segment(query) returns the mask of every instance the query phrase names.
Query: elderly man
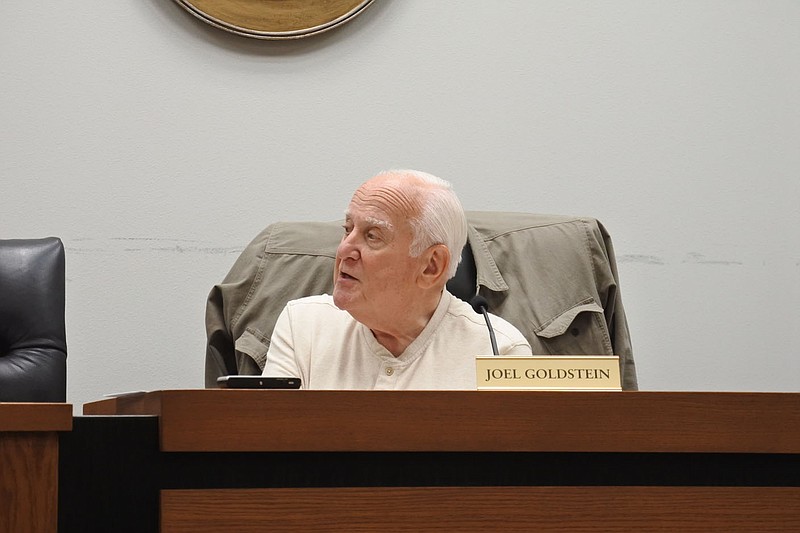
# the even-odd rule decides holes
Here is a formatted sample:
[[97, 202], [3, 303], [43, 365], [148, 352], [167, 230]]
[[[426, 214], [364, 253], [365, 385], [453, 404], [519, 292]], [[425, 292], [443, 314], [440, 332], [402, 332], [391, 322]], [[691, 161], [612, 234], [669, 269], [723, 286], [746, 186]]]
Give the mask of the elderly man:
[[[454, 297], [445, 290], [446, 281], [455, 273], [460, 252], [467, 240], [467, 222], [461, 205], [449, 183], [434, 176], [416, 171], [390, 171], [376, 175], [357, 189], [346, 212], [343, 235], [336, 254], [333, 295], [312, 296], [289, 302], [278, 318], [267, 355], [264, 375], [301, 377], [304, 388], [317, 389], [474, 389], [476, 385], [474, 356], [493, 353], [485, 322], [468, 304]], [[492, 321], [500, 354], [531, 355], [531, 349], [524, 336], [512, 324], [494, 315]]]

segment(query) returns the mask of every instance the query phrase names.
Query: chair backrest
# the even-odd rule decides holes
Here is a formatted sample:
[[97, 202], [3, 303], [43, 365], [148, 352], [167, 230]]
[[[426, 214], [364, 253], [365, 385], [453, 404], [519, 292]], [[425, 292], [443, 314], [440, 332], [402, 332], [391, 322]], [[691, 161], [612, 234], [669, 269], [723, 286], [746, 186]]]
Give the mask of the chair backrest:
[[66, 359], [67, 355], [65, 325], [65, 256], [63, 244], [58, 238], [51, 237], [42, 239], [12, 240], [0, 240], [0, 402], [64, 402], [66, 398]]
[[477, 292], [477, 274], [475, 260], [469, 243], [467, 243], [462, 250], [461, 257], [457, 270], [453, 277], [447, 283], [447, 289], [450, 293], [468, 303], [471, 303]]
[[[478, 291], [487, 301], [491, 312], [508, 320], [527, 337], [535, 354], [592, 355], [619, 355], [624, 389], [635, 389], [637, 385], [628, 329], [622, 304], [611, 237], [594, 218], [499, 212], [468, 212], [469, 239], [456, 275], [448, 284], [448, 291], [468, 302]], [[206, 361], [206, 386], [214, 387], [218, 376], [226, 374], [259, 374], [264, 365], [272, 331], [279, 314], [288, 300], [332, 291], [335, 252], [342, 233], [340, 222], [278, 222], [267, 227], [247, 246], [223, 281], [211, 289], [206, 309], [207, 348]]]

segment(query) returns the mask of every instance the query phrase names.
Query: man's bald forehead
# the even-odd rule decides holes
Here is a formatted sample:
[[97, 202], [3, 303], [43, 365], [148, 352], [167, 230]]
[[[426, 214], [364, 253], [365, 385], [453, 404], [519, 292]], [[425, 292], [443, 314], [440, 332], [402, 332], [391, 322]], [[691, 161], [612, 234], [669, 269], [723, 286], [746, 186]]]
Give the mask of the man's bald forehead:
[[400, 214], [407, 217], [415, 217], [420, 213], [423, 201], [420, 186], [426, 185], [416, 177], [397, 174], [389, 174], [385, 173], [376, 176], [362, 184], [355, 192], [352, 199], [352, 203], [377, 207], [387, 212]]

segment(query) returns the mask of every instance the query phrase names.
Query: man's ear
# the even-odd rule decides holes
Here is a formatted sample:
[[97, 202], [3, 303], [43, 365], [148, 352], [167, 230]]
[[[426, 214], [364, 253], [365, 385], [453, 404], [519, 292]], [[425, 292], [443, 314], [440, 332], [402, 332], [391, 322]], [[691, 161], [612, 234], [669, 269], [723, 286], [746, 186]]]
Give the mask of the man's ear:
[[448, 248], [442, 244], [433, 245], [423, 252], [422, 257], [424, 261], [424, 268], [418, 277], [419, 283], [422, 288], [429, 288], [437, 286], [445, 286], [447, 279], [447, 273], [451, 258]]

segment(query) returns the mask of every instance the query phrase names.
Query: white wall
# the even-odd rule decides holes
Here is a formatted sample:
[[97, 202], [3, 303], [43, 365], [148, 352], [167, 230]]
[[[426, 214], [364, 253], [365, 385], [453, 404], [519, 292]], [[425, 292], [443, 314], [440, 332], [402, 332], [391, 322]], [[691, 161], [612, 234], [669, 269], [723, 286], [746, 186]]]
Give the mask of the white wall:
[[800, 3], [795, 0], [591, 1], [379, 0], [356, 20], [332, 32], [296, 42], [266, 42], [232, 35], [199, 22], [170, 0], [83, 0], [69, 3], [4, 0], [0, 12], [0, 238], [61, 236], [67, 248], [68, 401], [78, 405], [115, 391], [203, 386], [204, 339], [203, 312], [208, 289], [225, 275], [240, 250], [261, 228], [278, 219], [338, 219], [354, 188], [378, 169], [401, 166], [426, 170], [453, 181], [467, 209], [532, 211], [596, 216], [613, 234], [642, 389], [654, 390], [800, 391], [797, 335], [800, 288]]

